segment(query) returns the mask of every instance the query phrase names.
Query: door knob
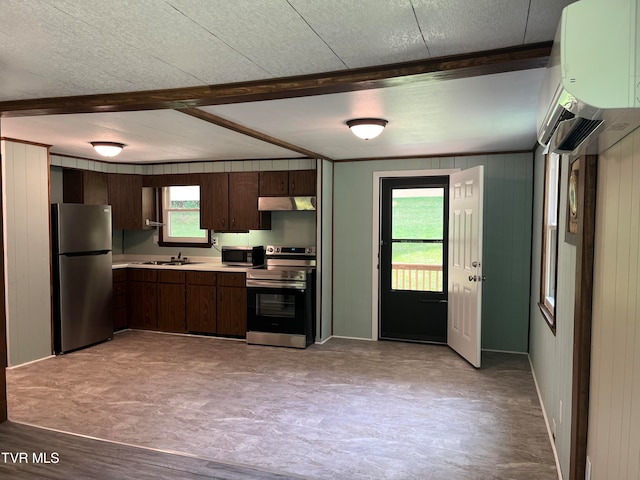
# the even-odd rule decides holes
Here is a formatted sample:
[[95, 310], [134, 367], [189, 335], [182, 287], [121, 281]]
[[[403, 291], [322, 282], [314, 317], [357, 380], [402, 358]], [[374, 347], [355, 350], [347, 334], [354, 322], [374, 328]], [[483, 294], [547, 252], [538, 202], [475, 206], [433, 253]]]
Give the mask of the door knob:
[[472, 263], [472, 267], [476, 268], [480, 266], [480, 262], [476, 261], [473, 261]]
[[477, 276], [475, 275], [469, 275], [469, 281], [474, 282], [472, 281], [477, 281]]

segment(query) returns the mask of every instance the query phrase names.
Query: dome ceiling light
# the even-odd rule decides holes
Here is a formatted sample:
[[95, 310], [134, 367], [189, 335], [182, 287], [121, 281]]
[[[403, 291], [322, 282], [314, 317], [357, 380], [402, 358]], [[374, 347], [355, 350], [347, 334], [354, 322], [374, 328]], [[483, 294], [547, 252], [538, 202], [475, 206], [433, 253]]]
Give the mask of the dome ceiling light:
[[347, 120], [346, 124], [356, 136], [364, 140], [370, 140], [380, 135], [389, 121], [388, 120], [372, 118], [362, 118], [360, 119]]
[[121, 153], [125, 145], [121, 143], [113, 142], [109, 142], [95, 141], [90, 143], [96, 151], [99, 154], [106, 157], [112, 157], [116, 156]]

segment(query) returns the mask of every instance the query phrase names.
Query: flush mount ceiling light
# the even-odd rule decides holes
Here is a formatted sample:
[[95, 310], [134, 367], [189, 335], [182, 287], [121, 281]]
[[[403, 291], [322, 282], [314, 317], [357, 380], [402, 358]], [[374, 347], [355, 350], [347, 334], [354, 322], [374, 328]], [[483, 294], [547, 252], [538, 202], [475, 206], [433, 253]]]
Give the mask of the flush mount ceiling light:
[[119, 154], [123, 149], [125, 145], [121, 143], [113, 142], [90, 142], [96, 152], [103, 156], [108, 157], [113, 157]]
[[347, 121], [346, 124], [357, 137], [366, 140], [372, 139], [378, 136], [384, 129], [388, 122], [388, 120], [372, 118], [363, 118], [359, 119], [355, 119]]

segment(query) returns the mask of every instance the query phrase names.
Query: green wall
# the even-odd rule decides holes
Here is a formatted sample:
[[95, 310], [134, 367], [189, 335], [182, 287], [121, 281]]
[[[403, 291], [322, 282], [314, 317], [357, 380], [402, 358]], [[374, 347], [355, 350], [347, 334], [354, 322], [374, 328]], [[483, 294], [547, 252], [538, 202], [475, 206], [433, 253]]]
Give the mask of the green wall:
[[334, 167], [334, 335], [359, 338], [371, 338], [372, 304], [373, 173], [384, 171], [461, 168], [465, 169], [481, 164], [485, 166], [484, 254], [483, 263], [487, 281], [483, 286], [483, 317], [482, 348], [520, 352], [528, 351], [529, 284], [531, 244], [531, 223], [533, 176], [533, 154], [527, 153], [401, 160], [371, 161], [336, 163]]
[[[273, 211], [272, 216], [272, 229], [263, 231], [251, 231], [247, 233], [219, 233], [213, 234], [218, 240], [218, 246], [249, 246], [274, 244], [316, 245], [316, 211]], [[220, 256], [219, 249], [164, 247], [153, 244], [153, 236], [159, 234], [156, 229], [150, 230], [130, 230], [124, 232], [123, 254], [150, 255], [162, 255], [173, 256], [177, 255], [178, 251], [182, 251], [183, 256]]]

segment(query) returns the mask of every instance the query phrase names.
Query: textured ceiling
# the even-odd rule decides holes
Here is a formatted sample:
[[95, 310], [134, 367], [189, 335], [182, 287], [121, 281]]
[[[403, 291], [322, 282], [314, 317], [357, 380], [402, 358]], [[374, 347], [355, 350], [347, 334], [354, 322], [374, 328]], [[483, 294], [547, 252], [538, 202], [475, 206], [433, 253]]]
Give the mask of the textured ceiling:
[[[537, 108], [538, 88], [544, 74], [544, 68], [455, 80], [431, 84], [426, 88], [422, 85], [409, 85], [347, 93], [208, 107], [202, 109], [292, 143], [297, 143], [336, 160], [354, 158], [354, 150], [359, 152], [359, 158], [372, 157], [431, 155], [466, 152], [523, 150], [531, 148], [535, 142], [535, 116], [529, 114]], [[345, 125], [345, 120], [367, 116], [382, 117], [390, 121], [381, 137], [365, 142], [355, 137]], [[495, 92], [500, 92], [497, 101]]]
[[[552, 40], [562, 9], [570, 0], [165, 0], [2, 0], [0, 31], [0, 101], [125, 92], [219, 84], [337, 71], [521, 45]], [[329, 112], [318, 99], [309, 96], [287, 103], [244, 104], [239, 108], [212, 108], [220, 117], [228, 114], [256, 130], [320, 153], [329, 152], [341, 159], [371, 155], [372, 144], [345, 144], [336, 136], [342, 129], [345, 114], [392, 116], [382, 153], [401, 156], [404, 152], [428, 153], [434, 145], [451, 152], [483, 145], [483, 150], [534, 145], [535, 106], [530, 98], [539, 90], [540, 73], [535, 70], [520, 72], [518, 88], [508, 87], [509, 96], [479, 77], [460, 84], [423, 84], [420, 92], [372, 92], [327, 98], [326, 104], [337, 109]], [[90, 140], [109, 139], [130, 144], [130, 155], [118, 157], [120, 161], [149, 161], [300, 156], [292, 152], [252, 139], [239, 139], [236, 133], [220, 132], [220, 127], [205, 123], [195, 128], [195, 119], [175, 121], [177, 113], [166, 111], [136, 117], [132, 124], [127, 115], [111, 115], [97, 122], [94, 116], [66, 115], [51, 119], [2, 119], [1, 135], [52, 144], [55, 153], [78, 155]], [[461, 97], [464, 101], [467, 139], [458, 136], [456, 144], [446, 148], [455, 126], [464, 119], [452, 116], [452, 110], [460, 116]], [[313, 135], [290, 128], [288, 119], [304, 112], [304, 124], [315, 125]], [[499, 120], [492, 111], [498, 100], [514, 121]], [[405, 99], [419, 97], [429, 115], [421, 117], [414, 103]], [[468, 118], [485, 119], [470, 125]], [[358, 104], [358, 109], [337, 108]], [[171, 124], [172, 133], [167, 135], [166, 124]], [[487, 133], [487, 124], [498, 127]], [[263, 124], [254, 119], [269, 117]], [[49, 120], [55, 128], [44, 127]], [[246, 112], [254, 106], [255, 115]]]

